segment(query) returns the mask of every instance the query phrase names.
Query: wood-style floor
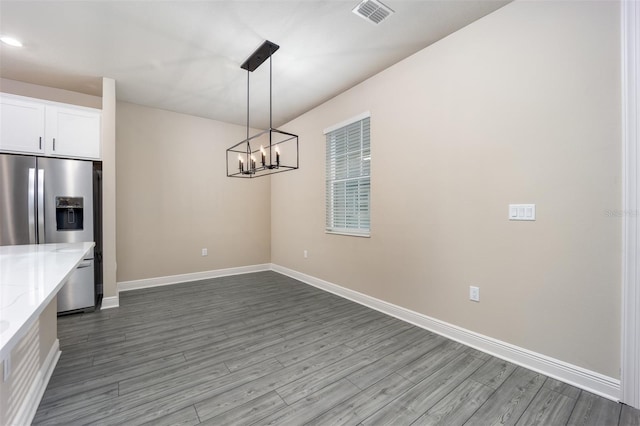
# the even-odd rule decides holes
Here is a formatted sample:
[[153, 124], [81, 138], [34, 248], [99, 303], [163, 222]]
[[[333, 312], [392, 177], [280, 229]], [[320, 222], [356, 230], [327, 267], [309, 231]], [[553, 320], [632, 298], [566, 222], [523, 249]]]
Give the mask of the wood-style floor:
[[312, 425], [427, 425], [500, 425], [627, 425], [640, 423], [638, 411], [490, 356], [362, 306], [270, 271], [122, 293], [118, 309], [58, 318], [62, 354], [35, 417], [34, 424], [163, 425], [226, 425], [231, 424]]

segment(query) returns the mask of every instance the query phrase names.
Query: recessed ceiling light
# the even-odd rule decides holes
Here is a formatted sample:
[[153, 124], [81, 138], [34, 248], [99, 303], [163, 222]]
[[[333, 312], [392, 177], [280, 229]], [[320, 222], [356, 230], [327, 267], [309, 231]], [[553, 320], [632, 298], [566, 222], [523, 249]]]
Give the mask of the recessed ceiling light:
[[8, 36], [2, 36], [1, 38], [0, 36], [0, 41], [10, 46], [17, 47], [23, 47], [23, 46], [22, 42], [21, 42], [15, 38]]

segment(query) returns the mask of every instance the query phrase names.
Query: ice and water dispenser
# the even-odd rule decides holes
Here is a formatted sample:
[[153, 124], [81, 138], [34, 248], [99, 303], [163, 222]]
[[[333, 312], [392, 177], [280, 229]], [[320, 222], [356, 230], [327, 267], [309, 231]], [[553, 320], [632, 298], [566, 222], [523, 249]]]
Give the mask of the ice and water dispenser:
[[83, 211], [83, 197], [58, 197], [55, 198], [56, 204], [56, 222], [58, 231], [66, 231], [83, 230], [83, 224], [84, 220]]

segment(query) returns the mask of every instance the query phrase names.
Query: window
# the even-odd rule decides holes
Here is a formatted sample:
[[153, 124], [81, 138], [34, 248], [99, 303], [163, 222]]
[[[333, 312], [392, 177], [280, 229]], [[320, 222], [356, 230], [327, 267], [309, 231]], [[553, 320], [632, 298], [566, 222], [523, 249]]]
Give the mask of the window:
[[370, 120], [368, 112], [360, 116], [325, 130], [326, 139], [326, 232], [363, 236], [369, 236], [370, 228]]

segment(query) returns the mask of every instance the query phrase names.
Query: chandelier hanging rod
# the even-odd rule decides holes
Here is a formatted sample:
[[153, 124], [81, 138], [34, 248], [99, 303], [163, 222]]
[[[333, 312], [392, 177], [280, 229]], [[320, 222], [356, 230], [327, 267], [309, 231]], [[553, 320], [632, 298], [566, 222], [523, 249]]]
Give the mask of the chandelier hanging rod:
[[[240, 67], [247, 71], [247, 120], [246, 139], [227, 149], [227, 177], [245, 177], [249, 178], [298, 169], [299, 165], [298, 136], [294, 134], [286, 132], [273, 128], [272, 101], [272, 86], [273, 82], [272, 75], [272, 55], [280, 48], [275, 43], [265, 40], [262, 45], [251, 54]], [[269, 129], [250, 137], [250, 73], [254, 71], [267, 60], [269, 58]], [[233, 158], [237, 154], [238, 170], [234, 172]], [[268, 140], [260, 144], [261, 137], [268, 133]], [[281, 161], [281, 149], [285, 157], [285, 161]], [[253, 155], [259, 153], [260, 161]]]

